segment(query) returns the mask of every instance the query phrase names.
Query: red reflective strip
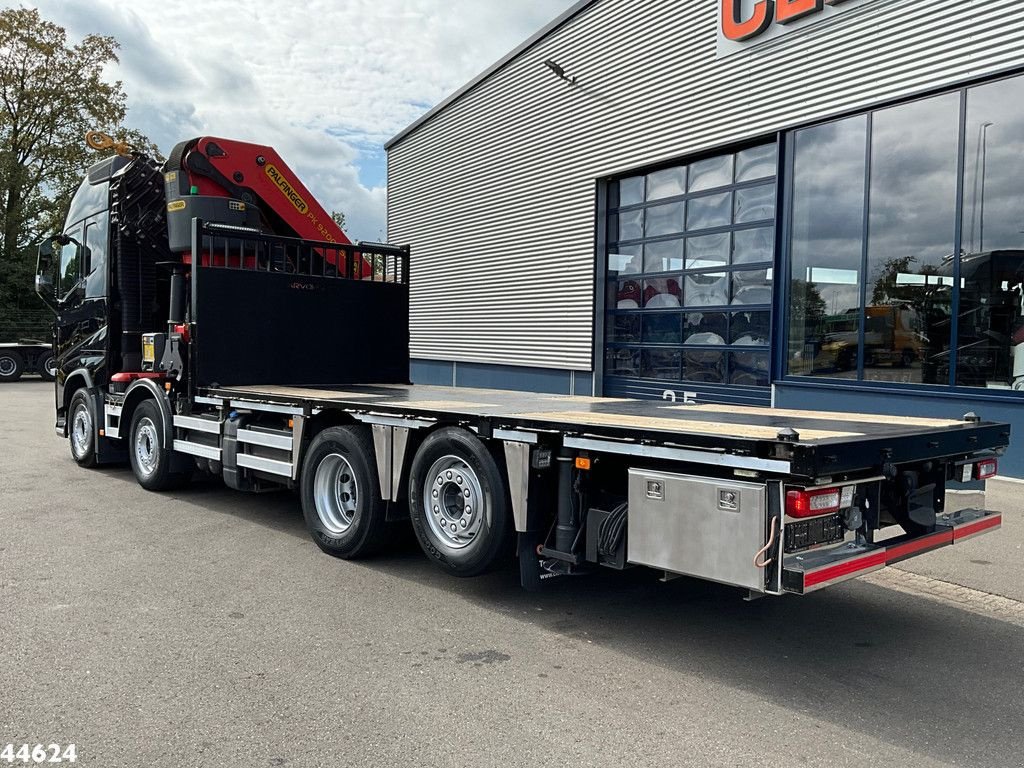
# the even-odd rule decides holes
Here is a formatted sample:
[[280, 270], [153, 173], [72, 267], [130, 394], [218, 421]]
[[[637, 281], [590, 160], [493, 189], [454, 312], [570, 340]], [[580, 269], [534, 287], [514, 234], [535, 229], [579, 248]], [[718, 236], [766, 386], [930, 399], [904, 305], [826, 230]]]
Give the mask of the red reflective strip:
[[887, 555], [886, 562], [892, 563], [928, 549], [949, 545], [953, 543], [952, 531], [941, 531], [891, 547], [887, 547], [886, 551]]
[[814, 571], [806, 573], [804, 577], [804, 589], [852, 574], [862, 570], [869, 569], [886, 563], [886, 550], [881, 551]]
[[994, 514], [980, 520], [959, 527], [953, 530], [953, 541], [991, 529], [1001, 526], [1001, 514]]

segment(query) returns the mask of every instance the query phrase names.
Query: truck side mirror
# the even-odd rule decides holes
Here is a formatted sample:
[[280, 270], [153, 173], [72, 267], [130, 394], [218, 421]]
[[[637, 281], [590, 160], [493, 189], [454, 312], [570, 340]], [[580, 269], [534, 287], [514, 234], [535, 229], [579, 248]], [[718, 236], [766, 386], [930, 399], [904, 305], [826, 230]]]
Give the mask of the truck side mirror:
[[54, 255], [56, 250], [62, 246], [57, 239], [49, 239], [40, 244], [38, 249], [37, 266], [35, 277], [35, 291], [40, 298], [52, 311], [56, 312], [56, 298], [53, 273], [55, 264]]

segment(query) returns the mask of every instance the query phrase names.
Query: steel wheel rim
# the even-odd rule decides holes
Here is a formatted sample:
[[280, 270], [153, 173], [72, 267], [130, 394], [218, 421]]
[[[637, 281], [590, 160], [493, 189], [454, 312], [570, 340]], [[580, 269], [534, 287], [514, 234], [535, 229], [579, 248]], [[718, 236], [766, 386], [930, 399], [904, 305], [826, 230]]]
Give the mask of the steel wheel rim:
[[0, 358], [0, 375], [8, 376], [13, 374], [17, 368], [15, 361], [12, 357], [6, 356]]
[[159, 441], [155, 424], [149, 417], [145, 417], [140, 420], [134, 439], [134, 451], [139, 472], [145, 476], [153, 475], [158, 463]]
[[461, 458], [448, 455], [434, 462], [427, 474], [423, 492], [423, 506], [428, 526], [441, 545], [452, 550], [460, 550], [469, 546], [480, 533], [485, 515], [483, 490], [475, 470]]
[[335, 453], [327, 455], [318, 465], [314, 481], [314, 503], [321, 525], [332, 535], [342, 535], [350, 529], [354, 522], [358, 505], [359, 491], [355, 473], [349, 461], [340, 454]]
[[71, 437], [73, 450], [78, 457], [84, 456], [90, 448], [92, 440], [92, 420], [88, 407], [84, 404], [79, 404], [74, 411], [72, 419]]

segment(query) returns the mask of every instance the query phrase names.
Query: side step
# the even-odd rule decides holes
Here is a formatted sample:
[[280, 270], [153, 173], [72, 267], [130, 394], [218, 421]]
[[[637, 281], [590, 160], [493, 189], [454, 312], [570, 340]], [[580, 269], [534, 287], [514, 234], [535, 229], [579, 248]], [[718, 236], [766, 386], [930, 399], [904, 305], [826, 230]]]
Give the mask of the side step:
[[966, 509], [939, 515], [937, 519], [937, 531], [919, 536], [902, 536], [877, 545], [849, 543], [835, 547], [787, 556], [783, 564], [782, 586], [784, 591], [799, 594], [805, 594], [865, 574], [939, 548], [961, 542], [1001, 527], [1002, 517], [1000, 513], [974, 509]]

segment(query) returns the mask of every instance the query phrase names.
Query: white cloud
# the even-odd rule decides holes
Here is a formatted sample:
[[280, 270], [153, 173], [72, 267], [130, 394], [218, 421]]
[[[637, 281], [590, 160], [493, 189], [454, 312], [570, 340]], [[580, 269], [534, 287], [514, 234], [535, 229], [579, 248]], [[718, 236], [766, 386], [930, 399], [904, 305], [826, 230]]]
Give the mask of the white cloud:
[[350, 235], [362, 239], [380, 239], [384, 230], [386, 193], [380, 171], [383, 143], [571, 5], [573, 0], [521, 0], [505, 3], [476, 0], [306, 0], [247, 0], [211, 0], [175, 3], [144, 0], [129, 5], [111, 0], [27, 0], [20, 4], [37, 7], [46, 18], [66, 27], [74, 41], [89, 33], [112, 34], [121, 44], [120, 63], [109, 74], [123, 81], [129, 102], [129, 124], [148, 134], [166, 154], [177, 141], [206, 133], [271, 145], [280, 152], [326, 208], [346, 211]]

